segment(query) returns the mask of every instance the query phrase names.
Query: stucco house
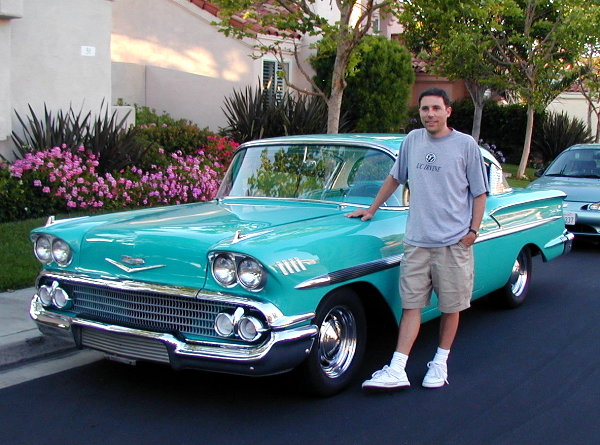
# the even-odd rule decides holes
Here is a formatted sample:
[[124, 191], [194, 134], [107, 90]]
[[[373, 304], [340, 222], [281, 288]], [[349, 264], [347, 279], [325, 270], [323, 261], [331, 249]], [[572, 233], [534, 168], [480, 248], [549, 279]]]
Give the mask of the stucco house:
[[[40, 116], [45, 103], [51, 110], [74, 108], [99, 112], [103, 102], [112, 106], [118, 103], [145, 105], [160, 112], [165, 111], [177, 118], [185, 118], [216, 131], [226, 123], [221, 108], [224, 100], [233, 90], [262, 83], [271, 85], [271, 94], [277, 94], [286, 87], [278, 73], [284, 68], [294, 83], [308, 86], [298, 69], [291, 53], [286, 56], [283, 67], [272, 57], [251, 58], [252, 42], [227, 37], [210, 23], [217, 19], [215, 6], [203, 0], [0, 0], [0, 154], [10, 159], [12, 154], [11, 132], [21, 130], [14, 111], [25, 117], [29, 112], [29, 105]], [[422, 90], [434, 85], [446, 87], [454, 99], [464, 97], [467, 93], [462, 82], [451, 82], [430, 76], [415, 64], [416, 79], [411, 105]], [[402, 29], [392, 17], [377, 17], [373, 31], [390, 38], [396, 38]], [[330, 2], [324, 0], [315, 4], [321, 14], [335, 18]], [[301, 43], [300, 60], [307, 60], [311, 41], [305, 38]], [[260, 36], [264, 39], [270, 39], [269, 33]]]

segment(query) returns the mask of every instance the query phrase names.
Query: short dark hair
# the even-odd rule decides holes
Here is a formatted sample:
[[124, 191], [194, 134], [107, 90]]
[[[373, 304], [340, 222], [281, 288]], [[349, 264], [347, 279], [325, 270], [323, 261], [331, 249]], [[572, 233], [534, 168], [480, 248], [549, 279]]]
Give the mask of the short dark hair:
[[423, 97], [428, 96], [434, 96], [441, 97], [443, 100], [445, 106], [448, 107], [450, 106], [451, 102], [447, 92], [443, 89], [433, 87], [435, 88], [431, 88], [424, 91], [420, 94], [418, 102], [419, 106]]

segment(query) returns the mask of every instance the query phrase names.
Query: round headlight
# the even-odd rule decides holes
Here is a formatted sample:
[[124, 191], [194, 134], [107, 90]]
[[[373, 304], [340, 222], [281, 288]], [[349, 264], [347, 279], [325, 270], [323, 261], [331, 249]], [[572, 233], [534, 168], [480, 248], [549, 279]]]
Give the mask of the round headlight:
[[234, 327], [233, 318], [230, 314], [224, 313], [219, 313], [215, 319], [214, 328], [218, 335], [225, 337], [228, 337], [232, 335], [234, 331]]
[[72, 252], [70, 248], [67, 243], [59, 239], [55, 239], [52, 244], [52, 256], [57, 263], [62, 266], [66, 266], [71, 262]]
[[55, 306], [60, 309], [65, 309], [71, 306], [71, 299], [66, 291], [59, 287], [57, 287], [54, 292], [52, 300]]
[[221, 254], [214, 259], [212, 267], [213, 275], [216, 280], [222, 285], [227, 287], [232, 286], [236, 283], [236, 273], [235, 262], [233, 258], [227, 255]]
[[52, 251], [51, 253], [52, 248], [50, 239], [46, 236], [42, 235], [36, 239], [34, 248], [35, 256], [43, 263], [48, 263], [52, 261]]
[[245, 341], [253, 341], [257, 339], [262, 331], [263, 327], [259, 320], [253, 317], [242, 317], [239, 323], [238, 330], [238, 336]]
[[255, 290], [259, 288], [263, 283], [263, 269], [261, 265], [255, 260], [250, 258], [246, 258], [239, 262], [238, 269], [238, 278], [240, 283], [245, 287], [251, 290]]
[[38, 291], [38, 295], [40, 299], [43, 306], [50, 306], [52, 302], [52, 288], [46, 285], [44, 285], [40, 287]]

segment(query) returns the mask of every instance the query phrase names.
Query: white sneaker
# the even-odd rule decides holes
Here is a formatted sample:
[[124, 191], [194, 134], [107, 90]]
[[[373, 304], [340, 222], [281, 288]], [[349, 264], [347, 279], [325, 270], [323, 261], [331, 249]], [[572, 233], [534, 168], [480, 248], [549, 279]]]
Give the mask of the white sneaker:
[[428, 371], [423, 380], [422, 386], [428, 388], [438, 388], [443, 386], [448, 383], [447, 377], [448, 375], [447, 368], [447, 364], [430, 361], [427, 365]]
[[362, 389], [376, 388], [374, 389], [396, 389], [410, 386], [410, 383], [404, 370], [400, 372], [393, 369], [386, 365], [380, 370], [373, 373], [371, 378], [362, 383]]

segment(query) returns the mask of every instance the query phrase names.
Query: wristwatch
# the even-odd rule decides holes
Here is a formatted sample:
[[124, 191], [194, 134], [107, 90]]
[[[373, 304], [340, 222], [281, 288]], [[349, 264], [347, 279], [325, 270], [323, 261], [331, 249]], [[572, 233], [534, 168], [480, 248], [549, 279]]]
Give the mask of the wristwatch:
[[477, 238], [478, 235], [478, 231], [474, 230], [476, 229], [470, 228], [469, 227], [468, 233], [474, 233]]

